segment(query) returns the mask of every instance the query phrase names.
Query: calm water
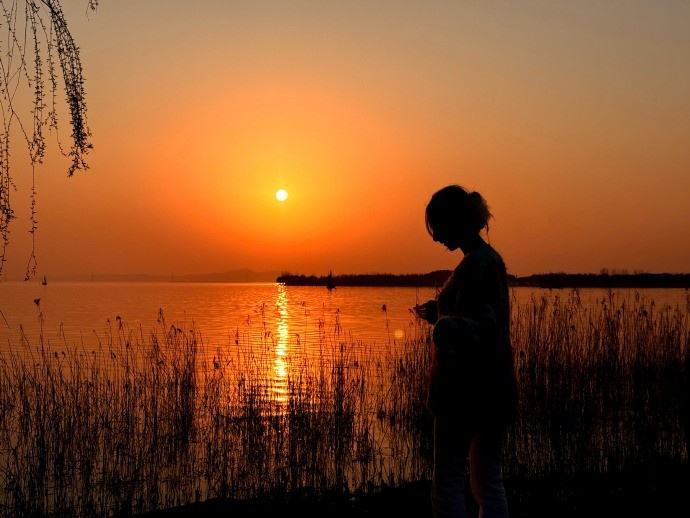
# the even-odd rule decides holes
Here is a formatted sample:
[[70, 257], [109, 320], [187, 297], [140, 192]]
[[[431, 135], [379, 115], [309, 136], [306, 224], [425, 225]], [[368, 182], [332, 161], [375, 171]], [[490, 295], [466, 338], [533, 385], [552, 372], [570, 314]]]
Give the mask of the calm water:
[[35, 344], [41, 331], [41, 317], [43, 337], [52, 344], [90, 344], [102, 340], [111, 325], [119, 317], [132, 328], [142, 327], [144, 331], [159, 328], [157, 321], [162, 311], [166, 324], [186, 328], [195, 325], [207, 345], [220, 345], [234, 342], [235, 333], [266, 329], [274, 334], [301, 336], [303, 340], [321, 327], [327, 332], [339, 331], [352, 339], [386, 344], [403, 341], [413, 318], [409, 309], [418, 302], [434, 296], [434, 289], [394, 288], [353, 288], [343, 287], [330, 291], [323, 287], [288, 287], [271, 283], [153, 283], [63, 282], [42, 286], [35, 283], [8, 282], [0, 284], [0, 351], [10, 344], [20, 344], [21, 329], [30, 343]]
[[[288, 287], [271, 283], [169, 283], [57, 282], [44, 286], [34, 282], [0, 282], [0, 352], [20, 348], [22, 331], [29, 344], [37, 344], [41, 330], [44, 338], [51, 346], [76, 345], [89, 346], [103, 340], [109, 329], [119, 316], [131, 328], [141, 328], [145, 333], [159, 328], [158, 319], [162, 311], [166, 324], [184, 328], [196, 326], [207, 346], [215, 346], [234, 343], [235, 334], [260, 333], [283, 337], [299, 337], [302, 343], [318, 332], [337, 332], [351, 339], [382, 347], [403, 343], [413, 327], [412, 305], [434, 297], [434, 288], [340, 287], [330, 291], [322, 287]], [[624, 296], [640, 296], [659, 305], [685, 305], [689, 293], [683, 289], [651, 289], [647, 290], [621, 290]], [[523, 287], [512, 289], [514, 304], [526, 302], [532, 297], [567, 297], [570, 290], [547, 290]], [[607, 290], [599, 289], [580, 290], [582, 300], [597, 301], [606, 295]]]

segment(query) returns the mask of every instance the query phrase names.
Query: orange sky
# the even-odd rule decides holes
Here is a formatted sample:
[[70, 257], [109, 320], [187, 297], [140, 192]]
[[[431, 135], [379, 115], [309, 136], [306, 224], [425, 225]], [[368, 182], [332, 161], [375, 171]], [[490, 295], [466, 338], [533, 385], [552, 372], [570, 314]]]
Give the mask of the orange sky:
[[[484, 193], [494, 214], [489, 237], [515, 275], [549, 272], [599, 272], [602, 268], [668, 272], [690, 272], [690, 30], [689, 2], [579, 2], [546, 0], [521, 2], [405, 1], [180, 1], [102, 0], [97, 13], [86, 16], [86, 1], [69, 0], [63, 6], [81, 53], [94, 148], [88, 159], [91, 170], [66, 178], [67, 161], [58, 157], [53, 140], [46, 163], [36, 173], [38, 224], [36, 247], [39, 275], [106, 273], [194, 274], [246, 268], [323, 275], [327, 273], [414, 273], [454, 267], [461, 257], [432, 242], [424, 227], [423, 208], [434, 190], [454, 182]], [[17, 189], [12, 198], [15, 213], [4, 279], [22, 279], [29, 254], [29, 209], [27, 163], [21, 141], [15, 141], [12, 168]], [[279, 187], [290, 192], [285, 203], [274, 199]], [[63, 116], [63, 142], [70, 133]]]

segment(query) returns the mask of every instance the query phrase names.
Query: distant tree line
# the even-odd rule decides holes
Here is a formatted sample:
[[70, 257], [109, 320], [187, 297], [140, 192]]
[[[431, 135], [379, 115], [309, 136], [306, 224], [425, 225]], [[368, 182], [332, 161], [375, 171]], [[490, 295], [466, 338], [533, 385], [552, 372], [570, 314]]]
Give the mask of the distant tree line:
[[[519, 277], [509, 274], [508, 279], [510, 286], [518, 286], [548, 288], [589, 287], [620, 288], [658, 288], [671, 287], [690, 288], [690, 274], [652, 273], [623, 273], [611, 274], [607, 273], [591, 274], [546, 273]], [[332, 275], [321, 276], [285, 273], [277, 277], [276, 282], [294, 286], [326, 286], [330, 283], [336, 286], [369, 287], [441, 287], [453, 271], [449, 270], [437, 270], [423, 274], [397, 274], [385, 273]]]
[[330, 281], [336, 286], [365, 287], [428, 287], [441, 286], [451, 274], [451, 270], [438, 270], [423, 274], [394, 274], [388, 273], [354, 274], [320, 276], [310, 275], [310, 276], [286, 273], [277, 277], [276, 282], [297, 286], [327, 286]]
[[573, 274], [559, 273], [537, 274], [514, 278], [512, 284], [516, 286], [526, 286], [548, 288], [579, 287], [630, 288], [690, 288], [690, 274], [652, 273], [618, 273], [610, 274], [605, 272], [598, 274]]

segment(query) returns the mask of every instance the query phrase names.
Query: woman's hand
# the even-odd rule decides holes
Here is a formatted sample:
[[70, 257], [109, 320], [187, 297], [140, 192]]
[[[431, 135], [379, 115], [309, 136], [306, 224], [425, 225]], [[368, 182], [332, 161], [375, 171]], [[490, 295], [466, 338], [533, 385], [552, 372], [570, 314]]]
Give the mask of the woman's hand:
[[438, 308], [436, 300], [430, 300], [422, 304], [415, 305], [413, 310], [416, 316], [427, 321], [428, 323], [433, 324], [437, 323], [438, 317]]

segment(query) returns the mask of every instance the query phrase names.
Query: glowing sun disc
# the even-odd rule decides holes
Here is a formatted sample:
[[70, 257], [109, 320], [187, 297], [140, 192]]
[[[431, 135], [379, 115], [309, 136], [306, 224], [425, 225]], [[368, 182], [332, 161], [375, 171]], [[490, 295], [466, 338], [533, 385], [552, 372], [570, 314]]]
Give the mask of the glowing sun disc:
[[275, 195], [277, 200], [283, 202], [281, 201], [285, 201], [288, 197], [288, 192], [284, 189], [280, 189], [276, 191]]

